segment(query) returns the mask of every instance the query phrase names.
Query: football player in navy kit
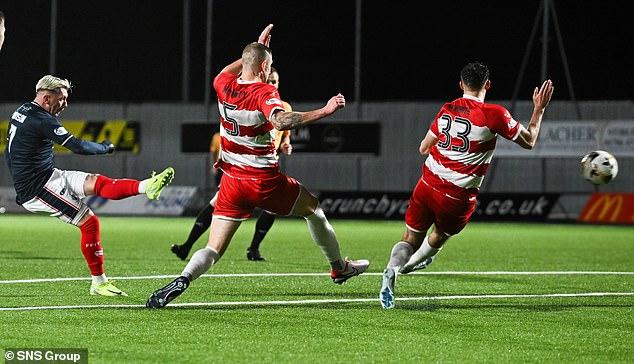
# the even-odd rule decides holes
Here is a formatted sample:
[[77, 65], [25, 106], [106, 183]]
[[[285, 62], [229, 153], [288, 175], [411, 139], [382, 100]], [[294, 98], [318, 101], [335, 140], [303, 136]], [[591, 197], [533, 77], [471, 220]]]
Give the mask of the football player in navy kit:
[[61, 144], [76, 154], [91, 155], [113, 153], [115, 146], [108, 140], [98, 143], [77, 138], [67, 131], [56, 117], [68, 106], [68, 99], [71, 86], [70, 81], [47, 74], [37, 82], [35, 99], [20, 106], [12, 115], [10, 119], [5, 156], [13, 179], [16, 192], [16, 202], [30, 212], [45, 213], [77, 226], [81, 232], [81, 248], [89, 267], [92, 277], [90, 295], [118, 296], [127, 295], [111, 283], [104, 273], [104, 258], [100, 240], [100, 227], [98, 218], [84, 202], [86, 196], [95, 195], [110, 199], [120, 199], [140, 194], [146, 194], [149, 199], [158, 199], [162, 190], [172, 181], [175, 172], [170, 166], [159, 174], [153, 174], [151, 178], [141, 181], [129, 179], [111, 179], [102, 175], [76, 171], [62, 170], [54, 167], [53, 143]]

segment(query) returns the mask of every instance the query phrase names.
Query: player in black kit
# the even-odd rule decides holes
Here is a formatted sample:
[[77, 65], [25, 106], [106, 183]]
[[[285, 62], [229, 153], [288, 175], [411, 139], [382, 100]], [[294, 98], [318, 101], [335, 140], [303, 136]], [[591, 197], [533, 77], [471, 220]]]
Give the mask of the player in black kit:
[[95, 195], [110, 199], [120, 199], [140, 194], [146, 194], [149, 199], [158, 199], [162, 190], [172, 181], [175, 172], [170, 166], [159, 174], [153, 173], [151, 178], [141, 181], [129, 179], [111, 179], [102, 175], [57, 169], [54, 164], [53, 149], [54, 143], [60, 144], [77, 154], [89, 155], [113, 153], [115, 146], [108, 140], [98, 143], [77, 138], [67, 131], [56, 117], [68, 106], [68, 98], [71, 87], [70, 81], [47, 74], [37, 82], [35, 99], [20, 106], [12, 115], [10, 119], [5, 156], [13, 179], [16, 192], [16, 202], [32, 213], [46, 213], [78, 227], [81, 232], [81, 248], [89, 267], [92, 277], [90, 294], [106, 296], [125, 296], [126, 294], [112, 284], [105, 275], [103, 266], [104, 258], [100, 238], [100, 228], [98, 218], [84, 202], [86, 196]]

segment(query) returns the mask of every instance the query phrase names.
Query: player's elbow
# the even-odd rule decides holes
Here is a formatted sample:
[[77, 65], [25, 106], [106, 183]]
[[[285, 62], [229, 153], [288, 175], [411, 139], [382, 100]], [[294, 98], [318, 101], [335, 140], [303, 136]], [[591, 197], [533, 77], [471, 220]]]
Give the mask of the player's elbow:
[[286, 129], [283, 121], [280, 117], [280, 112], [277, 112], [273, 114], [269, 120], [273, 125], [275, 129], [279, 131], [285, 130], [289, 129], [287, 127]]
[[289, 128], [289, 127], [276, 118], [274, 117], [270, 119], [270, 121], [273, 125], [275, 129], [279, 131], [288, 130]]
[[429, 154], [432, 146], [434, 144], [428, 143], [427, 143], [424, 141], [420, 143], [419, 149], [419, 153], [424, 156]]
[[301, 126], [301, 121], [299, 115], [299, 113], [293, 112], [282, 111], [278, 111], [273, 114], [269, 120], [278, 131], [291, 130]]
[[530, 150], [536, 145], [537, 135], [536, 133], [531, 133], [531, 132], [527, 130], [523, 130], [514, 141], [520, 146], [525, 149]]
[[532, 150], [536, 144], [534, 140], [521, 139], [517, 144], [519, 144], [523, 149]]

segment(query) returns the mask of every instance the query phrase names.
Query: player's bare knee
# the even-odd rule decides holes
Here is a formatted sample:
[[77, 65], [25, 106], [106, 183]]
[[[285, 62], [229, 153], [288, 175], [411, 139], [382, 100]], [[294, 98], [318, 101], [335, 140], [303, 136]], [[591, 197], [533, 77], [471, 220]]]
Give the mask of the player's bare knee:
[[438, 231], [435, 227], [430, 235], [429, 234], [428, 241], [429, 245], [434, 248], [440, 249], [446, 242], [451, 236], [451, 235], [443, 231]]
[[86, 182], [88, 182], [94, 184], [96, 181], [99, 175], [97, 174], [88, 174], [86, 178]]
[[313, 214], [314, 214], [317, 209], [320, 205], [319, 201], [317, 197], [309, 193], [308, 204], [307, 202], [308, 215]]
[[319, 201], [316, 196], [315, 196], [302, 186], [300, 192], [297, 202], [293, 209], [291, 213], [293, 215], [297, 215], [305, 217], [314, 214], [316, 210], [319, 205]]
[[95, 186], [97, 179], [99, 175], [97, 174], [88, 174], [84, 182], [84, 192], [87, 196], [96, 194], [95, 193]]
[[417, 249], [421, 244], [425, 236], [426, 232], [421, 232], [410, 229], [412, 228], [406, 227], [401, 240], [408, 243]]
[[79, 221], [76, 225], [77, 227], [81, 228], [82, 225], [89, 219], [93, 216], [96, 216], [92, 210], [90, 209], [88, 209], [84, 215]]

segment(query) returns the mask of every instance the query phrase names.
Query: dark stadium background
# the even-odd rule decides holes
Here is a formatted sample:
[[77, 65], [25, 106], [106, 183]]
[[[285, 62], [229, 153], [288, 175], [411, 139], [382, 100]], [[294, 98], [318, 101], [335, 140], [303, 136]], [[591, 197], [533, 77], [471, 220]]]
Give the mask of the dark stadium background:
[[[464, 1], [422, 2], [397, 0], [388, 2], [362, 1], [361, 74], [361, 101], [418, 100], [447, 100], [457, 96], [458, 71], [467, 61], [478, 60], [490, 65], [494, 86], [488, 95], [489, 100], [511, 99], [540, 1]], [[57, 54], [56, 75], [70, 79], [74, 85], [73, 102], [107, 102], [182, 101], [183, 2], [171, 0], [112, 1], [58, 0]], [[342, 92], [351, 100], [355, 99], [355, 0], [289, 1], [217, 1], [213, 2], [212, 74], [216, 73], [226, 64], [237, 58], [245, 44], [256, 39], [261, 29], [270, 22], [275, 24], [272, 41], [274, 61], [282, 76], [281, 94], [290, 101], [323, 101], [336, 92]], [[553, 0], [555, 5], [577, 100], [632, 100], [633, 67], [632, 62], [634, 28], [625, 1], [587, 2]], [[49, 71], [50, 18], [51, 0], [1, 0], [0, 8], [6, 15], [6, 40], [0, 56], [0, 99], [4, 103], [31, 99], [35, 82]], [[205, 24], [207, 0], [191, 0], [189, 102], [201, 102], [209, 82], [205, 75]], [[549, 45], [548, 77], [554, 79], [557, 89], [556, 99], [571, 99], [551, 18]], [[540, 24], [519, 95], [520, 99], [529, 99], [533, 86], [540, 83], [541, 29]]]

